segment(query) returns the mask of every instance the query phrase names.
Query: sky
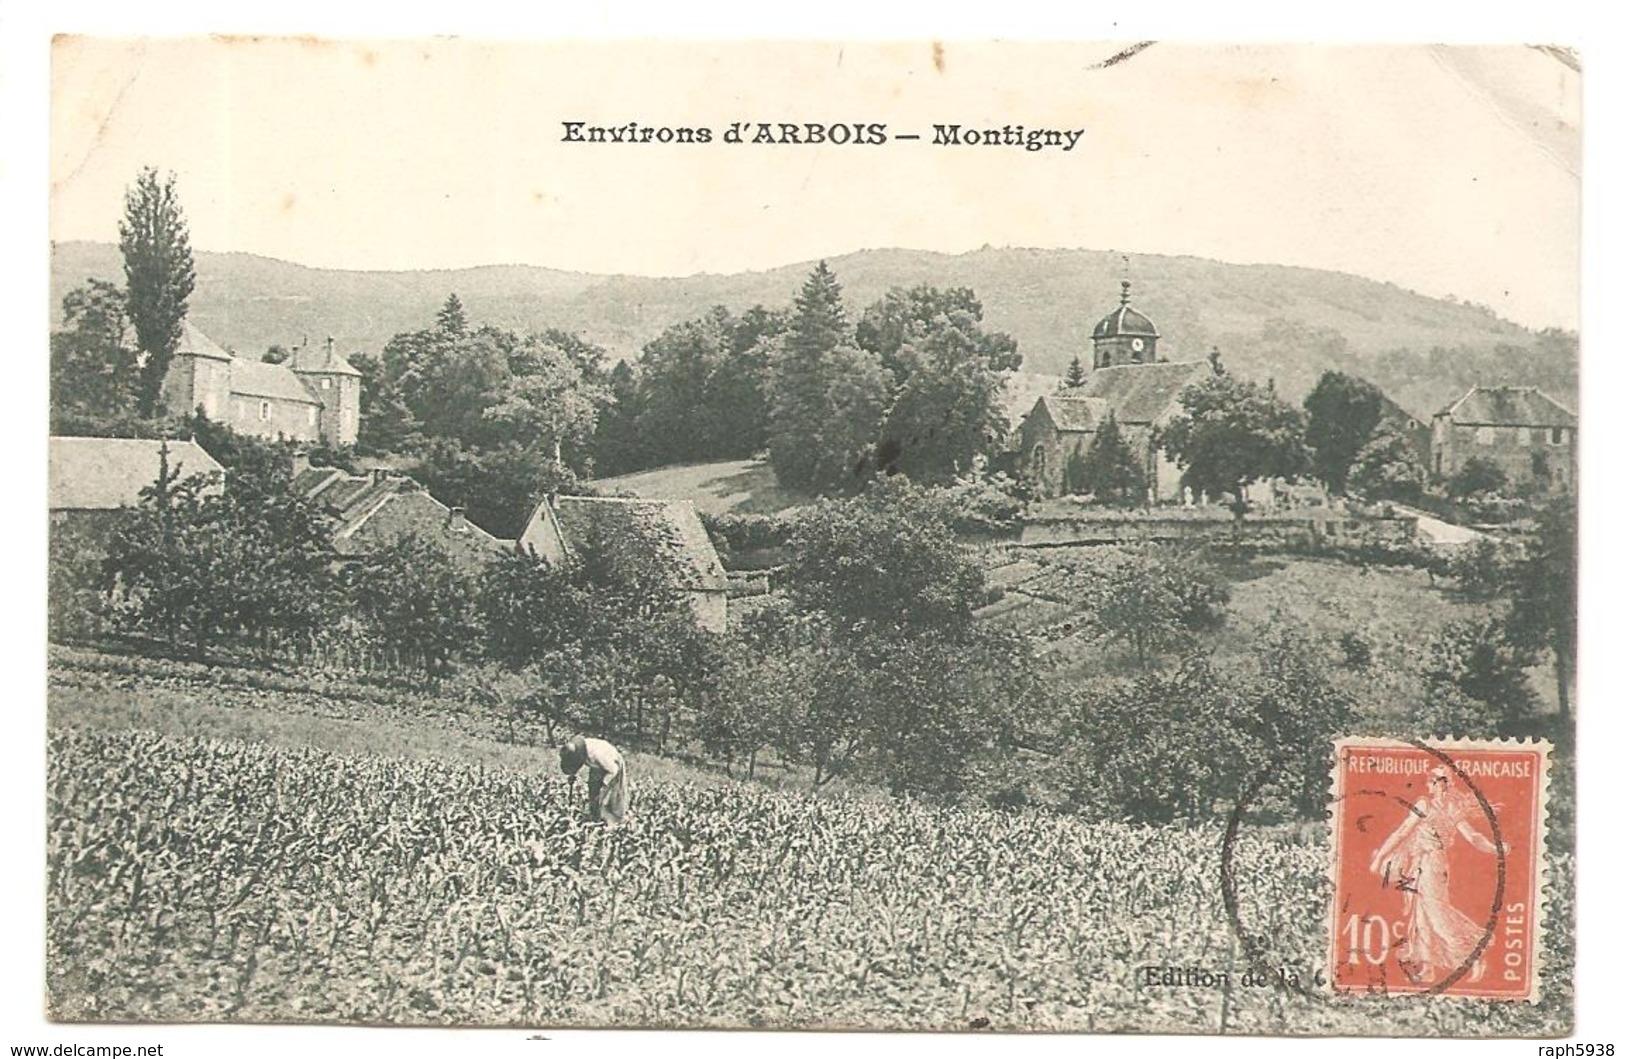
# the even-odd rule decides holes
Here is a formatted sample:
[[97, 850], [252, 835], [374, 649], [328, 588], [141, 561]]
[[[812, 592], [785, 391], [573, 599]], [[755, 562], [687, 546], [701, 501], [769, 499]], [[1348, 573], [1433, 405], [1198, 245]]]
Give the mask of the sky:
[[[1478, 303], [1528, 326], [1579, 326], [1580, 76], [1575, 58], [1527, 47], [1154, 45], [1112, 64], [1125, 41], [1107, 44], [652, 42], [515, 43], [492, 39], [193, 38], [150, 40], [61, 38], [52, 52], [51, 238], [115, 241], [124, 190], [144, 164], [174, 172], [196, 250], [249, 252], [331, 269], [416, 269], [519, 262], [585, 272], [678, 275], [756, 270], [879, 246], [961, 252], [984, 246], [1076, 247], [1330, 268]], [[882, 124], [924, 139], [873, 146], [722, 144], [720, 134], [733, 122]], [[1085, 130], [1073, 150], [933, 145], [935, 124]], [[712, 144], [585, 144], [564, 142], [564, 122], [712, 128]]]

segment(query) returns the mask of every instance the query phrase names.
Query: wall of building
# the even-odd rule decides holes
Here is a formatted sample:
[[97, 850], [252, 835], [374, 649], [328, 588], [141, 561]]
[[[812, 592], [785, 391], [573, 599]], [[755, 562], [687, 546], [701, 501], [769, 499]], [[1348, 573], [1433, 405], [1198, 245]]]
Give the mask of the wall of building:
[[1537, 454], [1544, 456], [1553, 489], [1572, 489], [1576, 470], [1576, 430], [1572, 428], [1477, 426], [1457, 424], [1445, 416], [1434, 420], [1432, 473], [1436, 480], [1448, 480], [1474, 457], [1490, 460], [1503, 469], [1514, 484], [1535, 481], [1534, 466]]
[[321, 409], [318, 405], [240, 394], [231, 396], [229, 409], [223, 420], [240, 432], [268, 438], [283, 436], [296, 440], [314, 441], [321, 438]]
[[322, 401], [323, 407], [320, 419], [322, 440], [335, 445], [350, 445], [355, 443], [358, 432], [360, 378], [348, 375], [307, 373], [301, 376], [312, 391]]

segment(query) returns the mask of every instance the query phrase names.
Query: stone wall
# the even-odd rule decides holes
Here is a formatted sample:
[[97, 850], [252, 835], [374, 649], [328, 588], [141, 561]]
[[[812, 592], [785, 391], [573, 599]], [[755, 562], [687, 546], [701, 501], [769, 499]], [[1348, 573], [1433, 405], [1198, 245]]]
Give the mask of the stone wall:
[[1401, 543], [1415, 539], [1417, 520], [1413, 517], [1364, 517], [1348, 515], [1328, 515], [1324, 517], [1251, 516], [1238, 523], [1229, 517], [1201, 518], [1150, 515], [1129, 515], [1118, 517], [1092, 517], [1081, 514], [1075, 517], [1040, 517], [1024, 524], [1018, 543], [1022, 546], [1049, 546], [1087, 544], [1226, 541], [1265, 545], [1295, 545]]

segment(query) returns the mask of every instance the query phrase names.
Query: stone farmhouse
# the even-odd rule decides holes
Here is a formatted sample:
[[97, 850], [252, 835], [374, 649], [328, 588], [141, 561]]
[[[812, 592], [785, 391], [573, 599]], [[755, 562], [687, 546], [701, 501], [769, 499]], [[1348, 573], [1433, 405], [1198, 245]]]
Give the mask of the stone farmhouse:
[[1568, 492], [1574, 490], [1577, 468], [1577, 416], [1535, 387], [1473, 387], [1467, 393], [1433, 415], [1429, 468], [1435, 481], [1447, 481], [1475, 456], [1493, 462], [1504, 471], [1510, 481], [1544, 492]]
[[1119, 307], [1100, 320], [1092, 331], [1092, 368], [1082, 385], [1039, 397], [1016, 430], [1018, 467], [1030, 478], [1043, 496], [1059, 496], [1075, 491], [1069, 471], [1076, 458], [1086, 452], [1100, 426], [1112, 418], [1144, 464], [1152, 500], [1173, 500], [1181, 496], [1181, 472], [1152, 441], [1153, 431], [1180, 413], [1180, 396], [1186, 387], [1212, 374], [1210, 361], [1159, 361], [1157, 347], [1160, 336], [1153, 322], [1130, 304], [1130, 283], [1123, 281]]
[[677, 587], [687, 599], [699, 627], [719, 634], [726, 629], [728, 579], [715, 549], [691, 502], [612, 497], [547, 496], [536, 506], [517, 542], [520, 547], [556, 565], [574, 561], [588, 541], [611, 539], [638, 542], [669, 562]]
[[200, 408], [205, 416], [245, 434], [347, 446], [355, 442], [359, 426], [361, 373], [335, 351], [333, 339], [316, 348], [301, 344], [284, 364], [271, 364], [237, 355], [222, 348], [189, 322], [184, 322], [182, 338], [161, 387], [163, 402], [173, 414], [186, 414]]

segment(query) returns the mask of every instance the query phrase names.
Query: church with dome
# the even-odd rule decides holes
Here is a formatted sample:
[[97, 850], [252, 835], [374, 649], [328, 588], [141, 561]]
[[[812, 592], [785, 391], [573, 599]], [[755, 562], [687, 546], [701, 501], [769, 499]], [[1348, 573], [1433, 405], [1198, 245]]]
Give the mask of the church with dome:
[[1142, 463], [1151, 501], [1171, 501], [1181, 497], [1181, 470], [1153, 444], [1154, 431], [1181, 412], [1180, 396], [1187, 387], [1214, 373], [1212, 360], [1176, 361], [1162, 359], [1158, 352], [1159, 332], [1149, 317], [1131, 305], [1131, 284], [1124, 280], [1119, 305], [1097, 323], [1092, 332], [1092, 366], [1081, 384], [1038, 399], [1016, 429], [1018, 466], [1042, 496], [1051, 497], [1077, 492], [1076, 467], [1102, 425], [1112, 419]]

